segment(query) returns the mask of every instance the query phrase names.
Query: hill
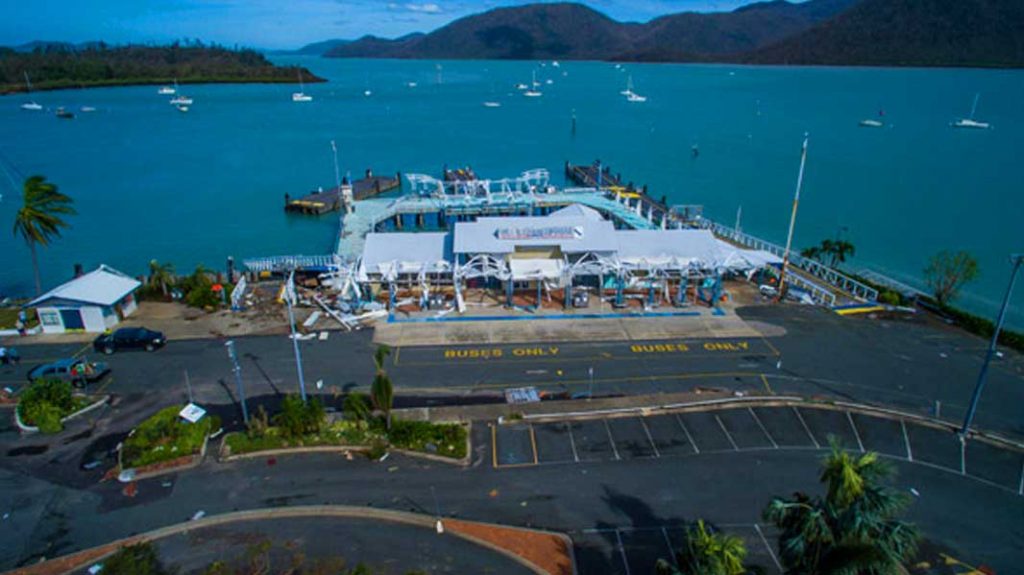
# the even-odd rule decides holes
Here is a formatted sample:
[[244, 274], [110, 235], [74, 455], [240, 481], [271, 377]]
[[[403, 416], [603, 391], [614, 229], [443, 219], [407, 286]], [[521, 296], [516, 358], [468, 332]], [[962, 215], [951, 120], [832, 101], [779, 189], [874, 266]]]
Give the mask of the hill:
[[863, 0], [847, 12], [797, 35], [754, 52], [746, 60], [752, 63], [845, 65], [1019, 67], [1024, 66], [1024, 0]]
[[338, 39], [329, 40], [308, 44], [296, 50], [282, 50], [275, 53], [297, 55], [322, 55], [336, 47], [346, 45], [352, 40]]
[[390, 40], [369, 36], [328, 51], [325, 56], [334, 57], [436, 58], [465, 59], [563, 59], [688, 61], [699, 60], [752, 50], [809, 28], [852, 4], [855, 0], [812, 0], [799, 4], [776, 0], [751, 5], [732, 12], [718, 13], [683, 13], [662, 17], [645, 24], [618, 22], [582, 4], [568, 3], [547, 3], [496, 9], [459, 19], [431, 33]]
[[108, 47], [104, 45], [92, 45], [79, 49], [70, 49], [60, 45], [48, 44], [25, 54], [10, 48], [0, 48], [0, 94], [25, 91], [24, 76], [26, 72], [30, 76], [34, 89], [40, 90], [119, 85], [169, 83], [176, 79], [180, 83], [296, 83], [300, 70], [307, 82], [323, 82], [304, 68], [276, 66], [259, 53], [252, 50], [233, 50], [216, 46], [189, 45]]

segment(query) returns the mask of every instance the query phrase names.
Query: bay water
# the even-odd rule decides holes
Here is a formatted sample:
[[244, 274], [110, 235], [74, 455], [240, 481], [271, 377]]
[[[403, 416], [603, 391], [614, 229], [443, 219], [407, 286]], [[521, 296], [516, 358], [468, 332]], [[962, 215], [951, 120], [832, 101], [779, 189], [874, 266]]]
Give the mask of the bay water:
[[[69, 278], [75, 262], [90, 268], [102, 262], [132, 274], [144, 274], [150, 259], [172, 262], [181, 273], [201, 264], [222, 270], [227, 257], [329, 253], [336, 242], [337, 215], [300, 216], [283, 213], [284, 194], [299, 195], [334, 182], [330, 140], [336, 140], [341, 170], [359, 178], [363, 171], [440, 174], [442, 167], [471, 166], [483, 178], [501, 178], [532, 168], [548, 168], [556, 185], [564, 184], [563, 162], [588, 163], [597, 159], [670, 204], [703, 204], [706, 216], [732, 225], [741, 205], [743, 231], [784, 243], [804, 133], [810, 137], [807, 169], [794, 242], [799, 249], [839, 235], [857, 246], [850, 266], [871, 268], [923, 288], [923, 270], [930, 256], [942, 249], [971, 251], [981, 262], [981, 277], [967, 287], [958, 304], [992, 317], [1009, 277], [1008, 254], [1024, 250], [1024, 71], [1008, 70], [755, 67], [716, 65], [658, 65], [575, 62], [413, 61], [345, 60], [275, 55], [278, 63], [303, 65], [330, 81], [305, 87], [313, 102], [292, 103], [293, 85], [201, 85], [181, 87], [195, 102], [188, 114], [179, 112], [152, 86], [56, 91], [31, 94], [48, 112], [22, 111], [23, 96], [0, 97], [0, 187], [0, 295], [30, 295], [34, 292], [29, 251], [10, 231], [20, 198], [20, 177], [42, 173], [75, 199], [78, 214], [62, 237], [40, 252], [44, 287]], [[957, 130], [948, 124], [968, 114], [976, 92], [981, 94], [976, 117], [993, 125], [991, 130]], [[525, 99], [514, 85], [530, 82], [534, 71], [544, 96]], [[1017, 293], [1009, 323], [1024, 328], [1023, 293]], [[629, 103], [621, 93], [630, 77], [645, 103]], [[77, 112], [74, 121], [58, 120], [51, 111], [61, 105]], [[881, 110], [885, 128], [859, 128], [859, 120], [878, 117]]]

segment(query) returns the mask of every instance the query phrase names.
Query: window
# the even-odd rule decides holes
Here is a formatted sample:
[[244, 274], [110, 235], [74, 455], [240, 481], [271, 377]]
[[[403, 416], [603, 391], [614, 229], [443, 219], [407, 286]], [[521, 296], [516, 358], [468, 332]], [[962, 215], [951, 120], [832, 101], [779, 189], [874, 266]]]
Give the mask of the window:
[[55, 311], [47, 311], [43, 312], [39, 312], [39, 316], [41, 324], [45, 326], [61, 326], [62, 324], [60, 319], [60, 315]]

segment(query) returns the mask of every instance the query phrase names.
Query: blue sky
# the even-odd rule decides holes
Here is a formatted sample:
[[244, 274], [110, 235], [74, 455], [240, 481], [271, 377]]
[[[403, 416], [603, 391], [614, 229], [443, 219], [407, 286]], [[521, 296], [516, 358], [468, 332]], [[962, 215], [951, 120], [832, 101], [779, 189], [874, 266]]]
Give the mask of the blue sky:
[[[367, 34], [394, 36], [416, 31], [430, 31], [454, 19], [495, 7], [528, 3], [520, 0], [156, 0], [3, 0], [0, 4], [0, 45], [13, 45], [35, 40], [72, 41], [102, 40], [114, 43], [139, 42], [164, 42], [187, 37], [227, 44], [271, 48], [290, 48], [325, 39], [358, 37]], [[682, 11], [711, 11], [730, 10], [752, 0], [586, 0], [587, 4], [619, 20], [645, 21], [663, 14]]]

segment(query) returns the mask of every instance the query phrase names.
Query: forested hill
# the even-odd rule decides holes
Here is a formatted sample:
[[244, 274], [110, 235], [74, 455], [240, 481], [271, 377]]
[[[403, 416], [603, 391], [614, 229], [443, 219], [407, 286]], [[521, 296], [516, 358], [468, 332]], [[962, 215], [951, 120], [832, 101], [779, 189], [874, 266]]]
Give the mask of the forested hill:
[[133, 45], [113, 47], [102, 44], [93, 44], [81, 49], [50, 45], [25, 53], [9, 48], [0, 48], [0, 93], [25, 91], [25, 72], [29, 75], [34, 90], [141, 84], [157, 84], [170, 83], [176, 79], [180, 83], [297, 83], [300, 71], [305, 82], [324, 82], [304, 68], [276, 66], [255, 50], [200, 45], [138, 46]]

